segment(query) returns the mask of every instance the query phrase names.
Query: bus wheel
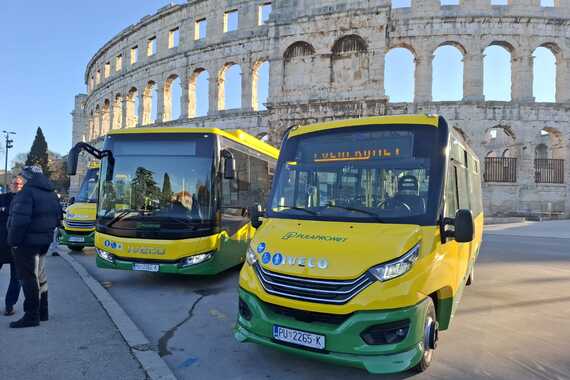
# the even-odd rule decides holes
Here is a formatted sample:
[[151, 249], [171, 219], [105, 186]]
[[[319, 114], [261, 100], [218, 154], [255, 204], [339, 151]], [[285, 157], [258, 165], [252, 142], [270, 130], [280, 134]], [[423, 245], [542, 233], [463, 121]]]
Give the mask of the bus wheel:
[[433, 359], [433, 355], [438, 343], [438, 325], [434, 303], [430, 297], [427, 302], [428, 302], [426, 316], [424, 322], [424, 338], [423, 342], [424, 350], [421, 360], [413, 369], [418, 372], [423, 372], [428, 369]]
[[83, 250], [84, 246], [75, 245], [72, 245], [68, 246], [70, 250], [74, 251], [79, 252]]
[[466, 282], [466, 285], [469, 286], [473, 284], [475, 276], [474, 272], [475, 272], [474, 266], [471, 270], [471, 271]]

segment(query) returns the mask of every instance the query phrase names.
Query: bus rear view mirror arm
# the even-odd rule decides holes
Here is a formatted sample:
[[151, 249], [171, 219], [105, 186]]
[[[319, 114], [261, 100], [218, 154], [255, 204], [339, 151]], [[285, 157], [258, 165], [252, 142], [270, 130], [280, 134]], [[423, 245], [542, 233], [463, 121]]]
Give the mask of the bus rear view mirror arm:
[[71, 149], [68, 155], [67, 166], [67, 174], [71, 176], [76, 175], [78, 162], [78, 157], [82, 150], [86, 151], [88, 153], [97, 159], [100, 160], [105, 157], [108, 157], [109, 161], [108, 169], [106, 175], [107, 179], [112, 176], [114, 164], [114, 159], [111, 151], [107, 150], [100, 150], [96, 148], [89, 144], [83, 142], [79, 142]]
[[[460, 209], [456, 211], [455, 218], [444, 218], [442, 223], [443, 227], [442, 237], [444, 242], [448, 242], [448, 239], [453, 239], [459, 243], [468, 243], [474, 240], [474, 223], [471, 211], [467, 209]], [[454, 226], [454, 230], [445, 230], [445, 226]]]

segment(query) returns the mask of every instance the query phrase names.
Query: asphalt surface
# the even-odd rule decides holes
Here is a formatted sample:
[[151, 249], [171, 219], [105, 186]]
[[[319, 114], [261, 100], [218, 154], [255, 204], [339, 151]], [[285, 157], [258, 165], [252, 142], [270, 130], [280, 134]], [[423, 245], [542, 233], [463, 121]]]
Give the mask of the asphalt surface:
[[[130, 351], [118, 330], [80, 278], [62, 257], [46, 257], [50, 300], [50, 321], [41, 323], [39, 327], [24, 329], [12, 329], [8, 327], [9, 322], [18, 319], [22, 316], [22, 294], [16, 308], [18, 315], [11, 317], [0, 316], [0, 379], [9, 380], [114, 379], [145, 379], [146, 375]], [[0, 311], [4, 312], [4, 293], [8, 283], [9, 275], [8, 266], [4, 266], [0, 272]]]
[[[570, 221], [531, 224], [527, 223], [488, 228], [477, 266], [475, 284], [467, 288], [450, 330], [442, 332], [434, 363], [427, 372], [419, 375], [411, 373], [379, 377], [388, 379], [570, 379], [570, 240]], [[93, 253], [90, 249], [83, 255], [74, 255], [109, 291], [149, 339], [179, 379], [347, 379], [378, 378], [361, 370], [336, 366], [308, 360], [255, 345], [237, 343], [231, 334], [237, 312], [237, 292], [238, 270], [232, 270], [217, 277], [204, 279], [96, 269]]]

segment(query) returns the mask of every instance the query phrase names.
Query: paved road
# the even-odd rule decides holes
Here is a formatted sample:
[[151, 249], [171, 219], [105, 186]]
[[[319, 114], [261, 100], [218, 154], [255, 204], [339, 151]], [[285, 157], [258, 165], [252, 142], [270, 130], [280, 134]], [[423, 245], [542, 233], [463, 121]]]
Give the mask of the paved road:
[[[467, 289], [459, 311], [450, 330], [442, 334], [435, 362], [427, 373], [413, 377], [420, 379], [570, 379], [570, 221], [561, 222], [492, 227], [486, 235], [477, 269], [476, 283]], [[292, 356], [250, 344], [238, 344], [233, 338], [232, 329], [237, 311], [236, 291], [238, 271], [234, 270], [215, 278], [201, 279], [101, 270], [95, 267], [91, 251], [77, 257], [99, 281], [109, 282], [109, 290], [148, 337], [179, 378], [184, 379], [329, 379], [333, 378], [344, 379], [376, 378], [356, 369], [333, 366]], [[403, 379], [413, 375], [407, 374], [381, 377], [385, 379]]]
[[[16, 330], [8, 328], [9, 322], [21, 317], [23, 295], [17, 307], [18, 315], [8, 318], [0, 315], [0, 379], [10, 380], [113, 379], [125, 379], [140, 380], [146, 376], [113, 323], [77, 274], [62, 257], [48, 257], [47, 258], [51, 313], [50, 320], [35, 328]], [[4, 311], [4, 293], [9, 279], [7, 267], [3, 267], [0, 273], [0, 293], [1, 297], [0, 310]]]

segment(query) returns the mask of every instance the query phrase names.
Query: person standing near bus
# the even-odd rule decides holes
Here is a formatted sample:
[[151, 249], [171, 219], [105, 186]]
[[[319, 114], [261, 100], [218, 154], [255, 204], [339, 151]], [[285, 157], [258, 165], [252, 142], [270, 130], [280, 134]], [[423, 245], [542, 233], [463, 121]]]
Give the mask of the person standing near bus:
[[10, 268], [10, 279], [5, 298], [5, 307], [4, 316], [10, 316], [15, 314], [14, 307], [18, 300], [21, 287], [16, 274], [16, 270], [10, 247], [7, 245], [7, 222], [9, 213], [10, 205], [16, 193], [22, 189], [24, 182], [23, 177], [17, 176], [12, 179], [10, 186], [10, 192], [0, 195], [0, 270], [4, 264], [9, 264]]
[[41, 321], [48, 321], [48, 304], [47, 281], [45, 269], [45, 256], [52, 241], [53, 232], [61, 220], [62, 213], [60, 205], [52, 184], [39, 166], [25, 166], [21, 174], [25, 182], [23, 189], [15, 196], [11, 206], [8, 221], [8, 243], [12, 248], [18, 276], [24, 292], [24, 315], [20, 320], [10, 323], [10, 328], [21, 328], [38, 326]]

